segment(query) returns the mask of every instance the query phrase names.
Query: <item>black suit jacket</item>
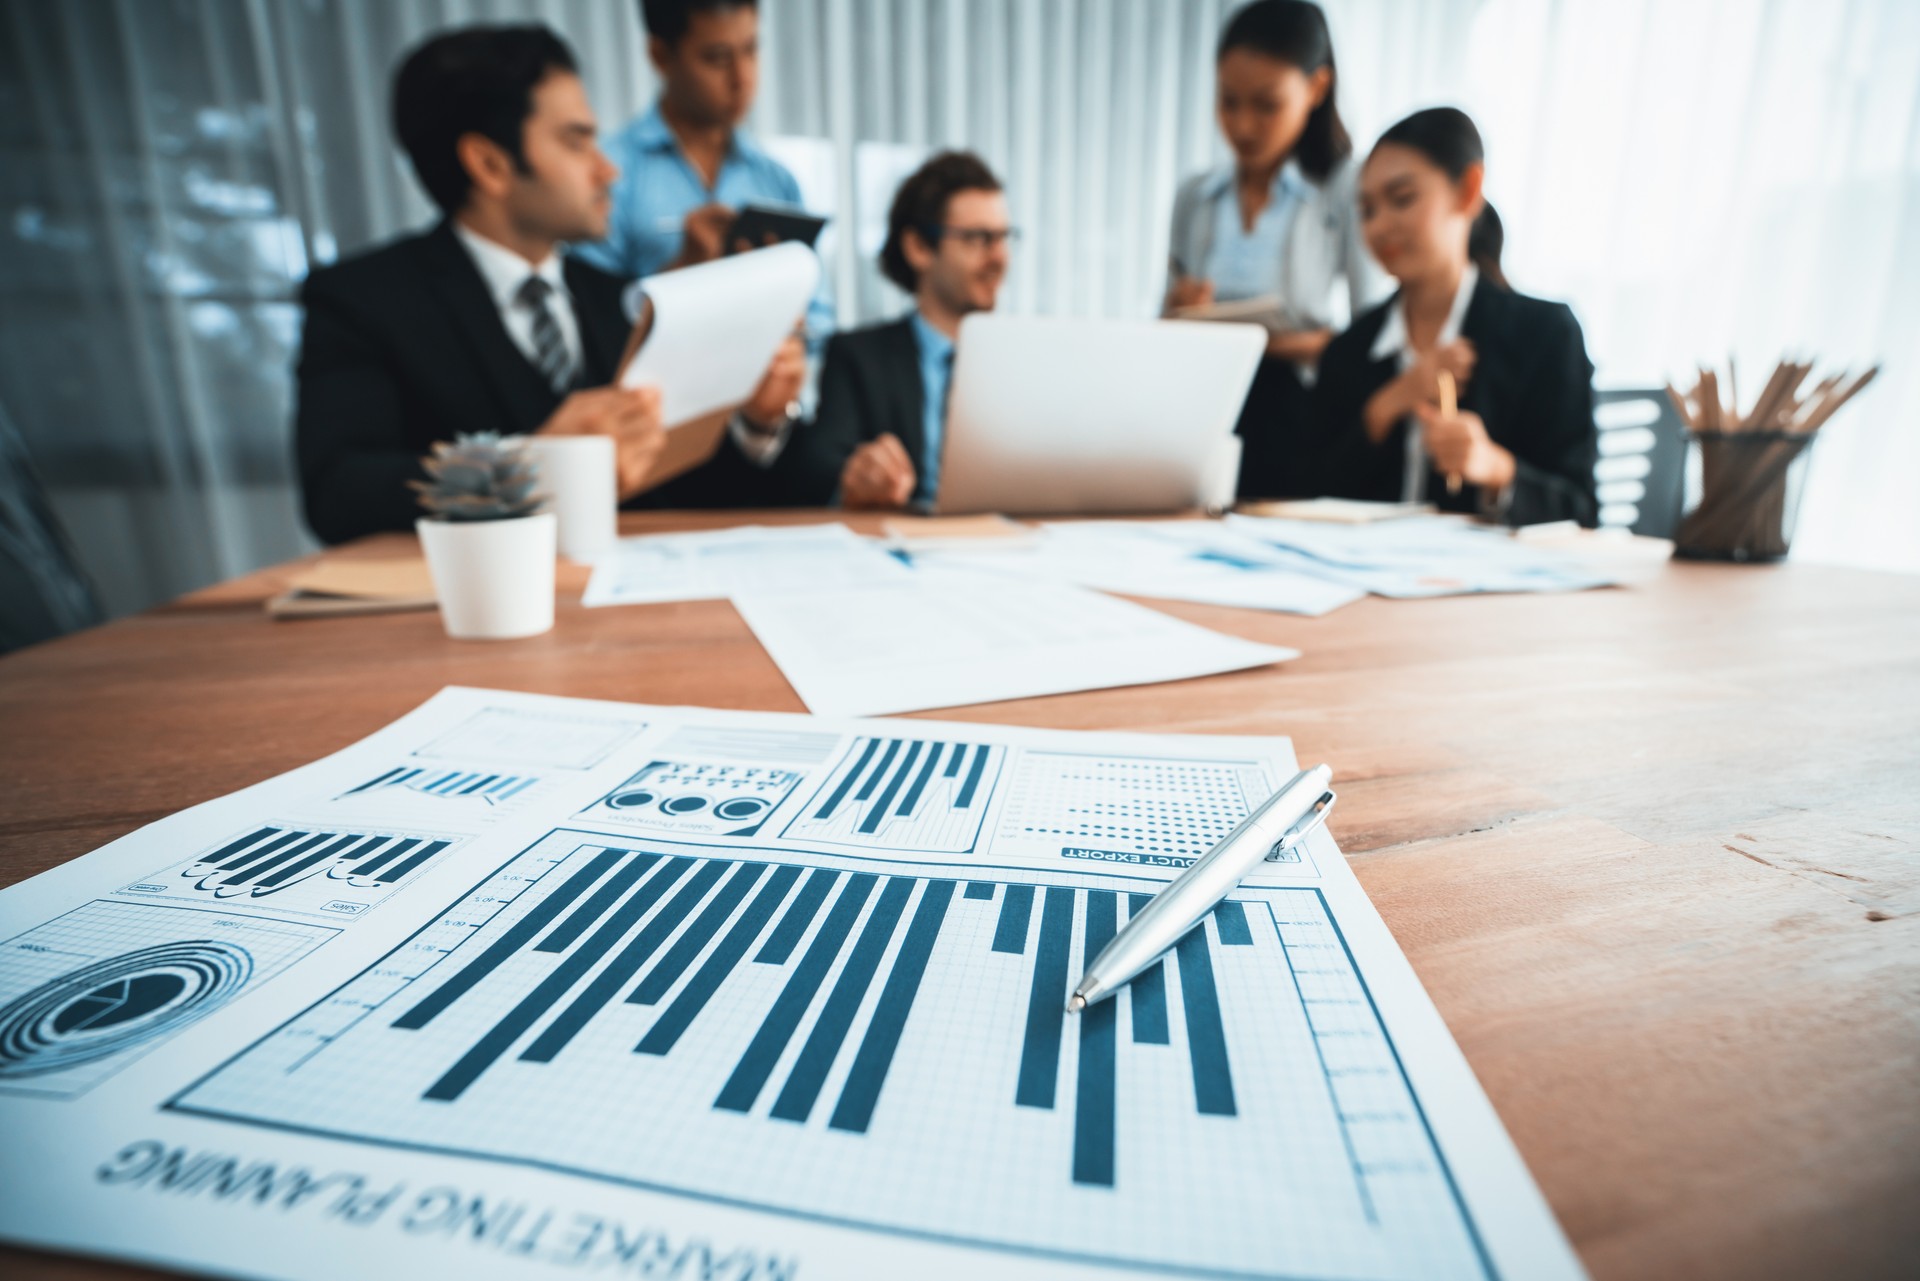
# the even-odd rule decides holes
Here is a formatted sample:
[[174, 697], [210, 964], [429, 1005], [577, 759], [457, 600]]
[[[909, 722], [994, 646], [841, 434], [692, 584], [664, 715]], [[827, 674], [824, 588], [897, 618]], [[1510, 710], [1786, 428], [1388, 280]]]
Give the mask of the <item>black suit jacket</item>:
[[[1482, 277], [1463, 319], [1460, 333], [1476, 347], [1477, 361], [1459, 405], [1480, 415], [1491, 438], [1514, 455], [1518, 467], [1506, 519], [1516, 525], [1571, 518], [1591, 527], [1598, 516], [1593, 482], [1597, 434], [1593, 416], [1592, 371], [1578, 321], [1566, 305], [1524, 296]], [[1400, 423], [1377, 445], [1367, 440], [1362, 413], [1369, 398], [1399, 373], [1395, 357], [1374, 361], [1369, 354], [1398, 296], [1362, 315], [1349, 330], [1333, 339], [1322, 353], [1314, 394], [1319, 442], [1316, 451], [1320, 492], [1346, 497], [1397, 502], [1401, 495], [1408, 423]], [[1442, 510], [1478, 511], [1481, 497], [1472, 484], [1449, 496], [1444, 479], [1435, 472], [1428, 477], [1426, 493]]]
[[773, 482], [788, 500], [808, 506], [831, 502], [847, 459], [862, 444], [890, 432], [903, 443], [919, 475], [925, 474], [924, 387], [920, 372], [920, 354], [910, 315], [897, 320], [833, 335], [825, 347], [815, 419], [798, 430], [774, 468]]
[[[297, 377], [296, 450], [308, 523], [323, 542], [337, 543], [374, 532], [411, 529], [421, 510], [406, 481], [425, 477], [418, 460], [437, 441], [452, 439], [456, 432], [527, 433], [544, 423], [561, 401], [509, 336], [483, 278], [448, 222], [312, 273], [301, 290], [306, 317]], [[603, 386], [612, 379], [630, 329], [621, 306], [622, 280], [569, 257], [562, 266], [582, 341], [581, 387]], [[767, 479], [728, 442], [710, 462], [638, 498], [644, 506], [754, 505]]]

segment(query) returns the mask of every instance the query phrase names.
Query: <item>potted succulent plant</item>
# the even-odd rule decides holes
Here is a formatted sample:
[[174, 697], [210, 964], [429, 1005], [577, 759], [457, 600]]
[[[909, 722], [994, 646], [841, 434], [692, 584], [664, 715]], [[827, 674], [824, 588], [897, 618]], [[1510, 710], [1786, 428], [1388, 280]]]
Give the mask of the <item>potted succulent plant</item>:
[[475, 433], [433, 445], [433, 454], [421, 460], [430, 479], [410, 482], [429, 514], [416, 522], [448, 634], [459, 639], [508, 639], [541, 634], [553, 626], [557, 523], [553, 513], [537, 511], [545, 496], [536, 493], [537, 469], [521, 437], [507, 438], [495, 433]]

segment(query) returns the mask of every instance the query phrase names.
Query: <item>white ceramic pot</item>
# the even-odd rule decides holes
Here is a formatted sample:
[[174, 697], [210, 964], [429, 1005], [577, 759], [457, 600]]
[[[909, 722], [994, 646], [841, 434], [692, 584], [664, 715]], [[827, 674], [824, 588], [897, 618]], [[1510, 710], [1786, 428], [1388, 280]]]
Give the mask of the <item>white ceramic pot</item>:
[[437, 594], [443, 622], [449, 635], [458, 639], [510, 639], [541, 634], [553, 628], [554, 615], [557, 518], [550, 511], [507, 520], [469, 521], [417, 520], [416, 526]]

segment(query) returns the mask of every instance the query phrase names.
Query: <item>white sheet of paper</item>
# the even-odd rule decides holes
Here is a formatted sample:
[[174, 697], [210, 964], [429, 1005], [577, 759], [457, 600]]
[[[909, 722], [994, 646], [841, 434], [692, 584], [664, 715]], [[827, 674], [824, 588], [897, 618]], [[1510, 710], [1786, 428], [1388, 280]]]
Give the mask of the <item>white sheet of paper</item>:
[[1029, 546], [990, 553], [959, 551], [915, 556], [915, 564], [952, 565], [1079, 585], [1119, 594], [1319, 616], [1367, 595], [1364, 590], [1287, 568], [1286, 559], [1266, 545], [1212, 521], [1175, 522], [1077, 522], [1046, 525]]
[[598, 562], [581, 601], [589, 607], [725, 598], [742, 591], [802, 591], [905, 580], [913, 573], [897, 558], [838, 523], [804, 526], [746, 526], [706, 532], [624, 538]]
[[734, 595], [734, 604], [810, 710], [839, 715], [886, 714], [1181, 679], [1249, 668], [1298, 657], [1294, 650], [1251, 642], [1185, 623], [1147, 608], [1064, 584], [947, 567], [926, 567], [899, 583], [802, 593], [747, 592]]
[[1429, 516], [1345, 526], [1320, 522], [1235, 515], [1226, 518], [1230, 527], [1280, 551], [1298, 572], [1318, 575], [1387, 597], [1416, 598], [1478, 593], [1574, 591], [1617, 584], [1618, 576], [1565, 553], [1515, 539], [1505, 531], [1477, 526], [1457, 517]]
[[393, 1276], [543, 1279], [588, 1276], [1036, 1278], [1193, 1273], [1388, 1281], [1435, 1277], [1578, 1278], [1580, 1267], [1435, 1009], [1324, 828], [1287, 862], [1269, 863], [1135, 991], [1072, 1018], [1061, 1007], [1089, 947], [1296, 770], [1287, 739], [1062, 732], [928, 721], [841, 721], [448, 689], [400, 720], [324, 760], [164, 819], [0, 895], [0, 1238], [187, 1270], [303, 1281]]
[[654, 304], [654, 321], [645, 343], [621, 376], [622, 386], [657, 385], [661, 388], [663, 420], [669, 428], [745, 402], [752, 394], [781, 343], [793, 332], [817, 286], [820, 262], [810, 247], [789, 242], [643, 278], [639, 288]]

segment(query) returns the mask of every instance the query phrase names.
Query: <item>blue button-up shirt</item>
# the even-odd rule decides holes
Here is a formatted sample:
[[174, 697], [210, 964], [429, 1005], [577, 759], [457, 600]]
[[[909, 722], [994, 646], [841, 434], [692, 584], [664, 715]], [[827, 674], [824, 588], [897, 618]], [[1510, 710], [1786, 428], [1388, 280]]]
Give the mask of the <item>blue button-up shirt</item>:
[[1221, 301], [1255, 298], [1280, 292], [1282, 263], [1289, 230], [1297, 211], [1308, 192], [1307, 183], [1296, 162], [1289, 160], [1275, 175], [1267, 202], [1256, 218], [1251, 232], [1245, 228], [1231, 170], [1218, 175], [1208, 190], [1216, 223], [1204, 272], [1215, 286], [1215, 297]]
[[[711, 190], [685, 154], [656, 104], [603, 144], [620, 171], [612, 191], [613, 204], [608, 236], [602, 241], [576, 246], [573, 252], [584, 261], [622, 277], [635, 278], [659, 272], [680, 254], [686, 214], [714, 202], [738, 209], [749, 203], [800, 206], [801, 194], [797, 180], [787, 168], [760, 147], [744, 131], [736, 130]], [[821, 285], [808, 309], [807, 328], [811, 345], [823, 341], [835, 326], [831, 296], [823, 271]]]
[[931, 506], [937, 494], [946, 411], [955, 346], [954, 341], [932, 326], [917, 309], [912, 316], [912, 325], [919, 351], [920, 371], [924, 391], [923, 410], [924, 449], [921, 472], [917, 482], [913, 503], [918, 506]]

